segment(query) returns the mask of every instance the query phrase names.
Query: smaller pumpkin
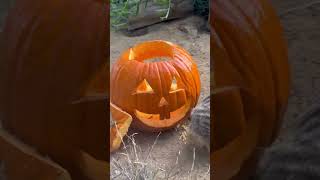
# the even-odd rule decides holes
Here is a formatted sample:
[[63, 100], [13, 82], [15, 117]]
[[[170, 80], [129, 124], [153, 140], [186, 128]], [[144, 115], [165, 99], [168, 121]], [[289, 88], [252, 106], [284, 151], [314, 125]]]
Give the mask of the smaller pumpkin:
[[120, 147], [122, 140], [122, 139], [127, 133], [129, 128], [132, 121], [132, 116], [129, 114], [123, 111], [118, 107], [111, 103], [110, 104], [110, 110], [112, 118], [111, 116], [110, 119], [110, 152], [112, 152], [116, 150]]
[[125, 51], [120, 57], [113, 67], [111, 73], [110, 83], [111, 91], [111, 102], [130, 114], [135, 120], [133, 125], [144, 130], [155, 131], [159, 131], [171, 128], [186, 118], [191, 110], [197, 103], [200, 92], [200, 79], [197, 67], [192, 58], [187, 51], [176, 45], [166, 41], [158, 40], [154, 40], [141, 43]]

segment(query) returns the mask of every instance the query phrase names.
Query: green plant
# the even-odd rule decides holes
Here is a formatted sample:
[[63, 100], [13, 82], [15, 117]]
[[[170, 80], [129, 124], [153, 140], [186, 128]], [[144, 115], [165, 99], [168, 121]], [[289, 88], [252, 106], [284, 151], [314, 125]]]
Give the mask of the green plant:
[[[146, 8], [149, 3], [152, 3], [162, 8], [161, 10], [165, 9], [166, 14], [169, 14], [166, 12], [169, 12], [170, 8], [170, 0], [111, 0], [110, 3], [110, 17], [111, 21], [110, 22], [111, 28], [117, 30], [122, 29], [127, 27], [128, 22], [128, 18], [133, 16], [137, 16], [140, 11], [140, 8], [142, 4]], [[167, 15], [163, 18], [161, 18], [162, 20], [166, 18], [168, 16]]]
[[138, 11], [141, 0], [111, 0], [110, 3], [110, 23], [112, 28], [119, 29], [127, 25], [128, 17], [131, 16], [136, 16]]
[[209, 15], [209, 0], [193, 0], [194, 8], [194, 10], [195, 14], [206, 17], [207, 19]]

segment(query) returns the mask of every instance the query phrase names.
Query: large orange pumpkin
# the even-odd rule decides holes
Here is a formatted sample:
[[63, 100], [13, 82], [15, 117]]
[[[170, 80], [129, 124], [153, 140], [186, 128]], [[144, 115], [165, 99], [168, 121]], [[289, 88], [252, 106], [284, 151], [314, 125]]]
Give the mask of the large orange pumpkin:
[[[137, 127], [152, 131], [158, 131], [170, 128], [174, 126], [185, 118], [196, 104], [200, 93], [200, 79], [196, 65], [191, 56], [183, 48], [166, 41], [156, 40], [154, 41], [149, 41], [138, 44], [124, 52], [112, 68], [110, 81], [111, 85], [111, 102], [125, 111], [132, 115], [135, 120], [133, 124]], [[163, 57], [165, 59], [155, 62], [151, 59]]]
[[[106, 13], [109, 6], [101, 0], [51, 0], [47, 1], [37, 0], [17, 0], [15, 6], [9, 14], [3, 33], [4, 37], [4, 51], [5, 58], [1, 60], [6, 67], [4, 101], [4, 128], [27, 144], [32, 146], [42, 154], [47, 155], [69, 171], [73, 179], [84, 179], [88, 176], [96, 176], [85, 174], [89, 166], [83, 163], [91, 163], [95, 160], [109, 162], [108, 131], [108, 96], [109, 86], [108, 82], [109, 70], [108, 62], [109, 54], [105, 44], [109, 41], [108, 25], [109, 19]], [[106, 164], [103, 168], [106, 177], [107, 175]], [[91, 168], [97, 168], [91, 164]]]
[[258, 149], [262, 149], [272, 143], [279, 129], [287, 103], [289, 92], [289, 71], [286, 42], [285, 42], [279, 20], [271, 6], [267, 0], [215, 0], [211, 5], [211, 44], [215, 86], [214, 84], [214, 88], [218, 88], [232, 86], [238, 88], [213, 95], [213, 138], [212, 159], [214, 172], [213, 175], [214, 179], [224, 180], [229, 179], [247, 179], [251, 171], [254, 171], [255, 163], [257, 159]]

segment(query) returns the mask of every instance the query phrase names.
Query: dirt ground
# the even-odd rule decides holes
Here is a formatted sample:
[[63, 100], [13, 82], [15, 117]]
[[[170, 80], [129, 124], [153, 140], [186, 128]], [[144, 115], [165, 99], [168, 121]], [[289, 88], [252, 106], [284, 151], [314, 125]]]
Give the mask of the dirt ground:
[[[201, 31], [199, 25], [202, 19], [198, 17], [193, 16], [188, 18], [159, 24], [149, 27], [148, 33], [142, 36], [132, 37], [127, 37], [121, 33], [111, 32], [111, 43], [110, 52], [111, 66], [115, 63], [121, 52], [133, 46], [134, 44], [148, 40], [154, 40], [156, 39], [167, 40], [179, 45], [187, 50], [193, 57], [198, 66], [201, 82], [201, 91], [200, 102], [205, 96], [209, 95], [210, 89], [210, 34]], [[209, 155], [204, 149], [196, 148], [195, 153], [195, 160], [193, 160], [193, 147], [186, 141], [182, 140], [181, 136], [184, 132], [184, 128], [180, 127], [170, 131], [162, 132], [153, 148], [153, 149], [148, 160], [143, 162], [148, 164], [148, 169], [161, 169], [161, 173], [157, 178], [164, 177], [163, 174], [167, 174], [170, 169], [174, 169], [176, 170], [170, 174], [174, 176], [170, 179], [187, 179], [191, 173], [193, 179], [209, 179], [209, 175], [208, 171], [209, 167]], [[136, 143], [141, 149], [141, 153], [142, 157], [149, 153], [150, 148], [153, 144], [158, 134], [154, 133], [137, 132], [136, 130], [132, 130], [129, 134], [138, 133], [135, 137]], [[111, 160], [120, 161], [127, 161], [125, 156], [124, 156], [119, 153], [126, 153], [126, 150], [121, 150], [111, 155]], [[112, 168], [112, 175], [117, 177], [116, 179], [120, 178], [117, 168]], [[194, 169], [190, 174], [191, 167], [194, 162]], [[175, 164], [177, 157], [179, 157], [178, 164]], [[179, 173], [174, 175], [175, 171]], [[188, 124], [189, 120], [185, 123]]]

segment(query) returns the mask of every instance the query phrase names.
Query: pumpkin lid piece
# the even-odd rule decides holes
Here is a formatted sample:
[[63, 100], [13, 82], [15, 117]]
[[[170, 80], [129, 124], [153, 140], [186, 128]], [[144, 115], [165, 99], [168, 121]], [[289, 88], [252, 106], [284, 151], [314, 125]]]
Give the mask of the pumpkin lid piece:
[[122, 140], [122, 138], [126, 135], [132, 121], [132, 116], [127, 113], [123, 111], [118, 107], [111, 103], [110, 104], [110, 110], [112, 118], [111, 116], [110, 119], [110, 152], [112, 152], [116, 150], [120, 147]]
[[111, 101], [122, 109], [130, 114], [134, 119], [134, 125], [142, 129], [152, 131], [160, 131], [174, 127], [175, 125], [185, 119], [191, 110], [196, 104], [198, 100], [200, 92], [200, 79], [197, 67], [189, 53], [180, 47], [170, 42], [159, 40], [154, 40], [141, 43], [134, 46], [123, 53], [113, 67], [111, 73]]

